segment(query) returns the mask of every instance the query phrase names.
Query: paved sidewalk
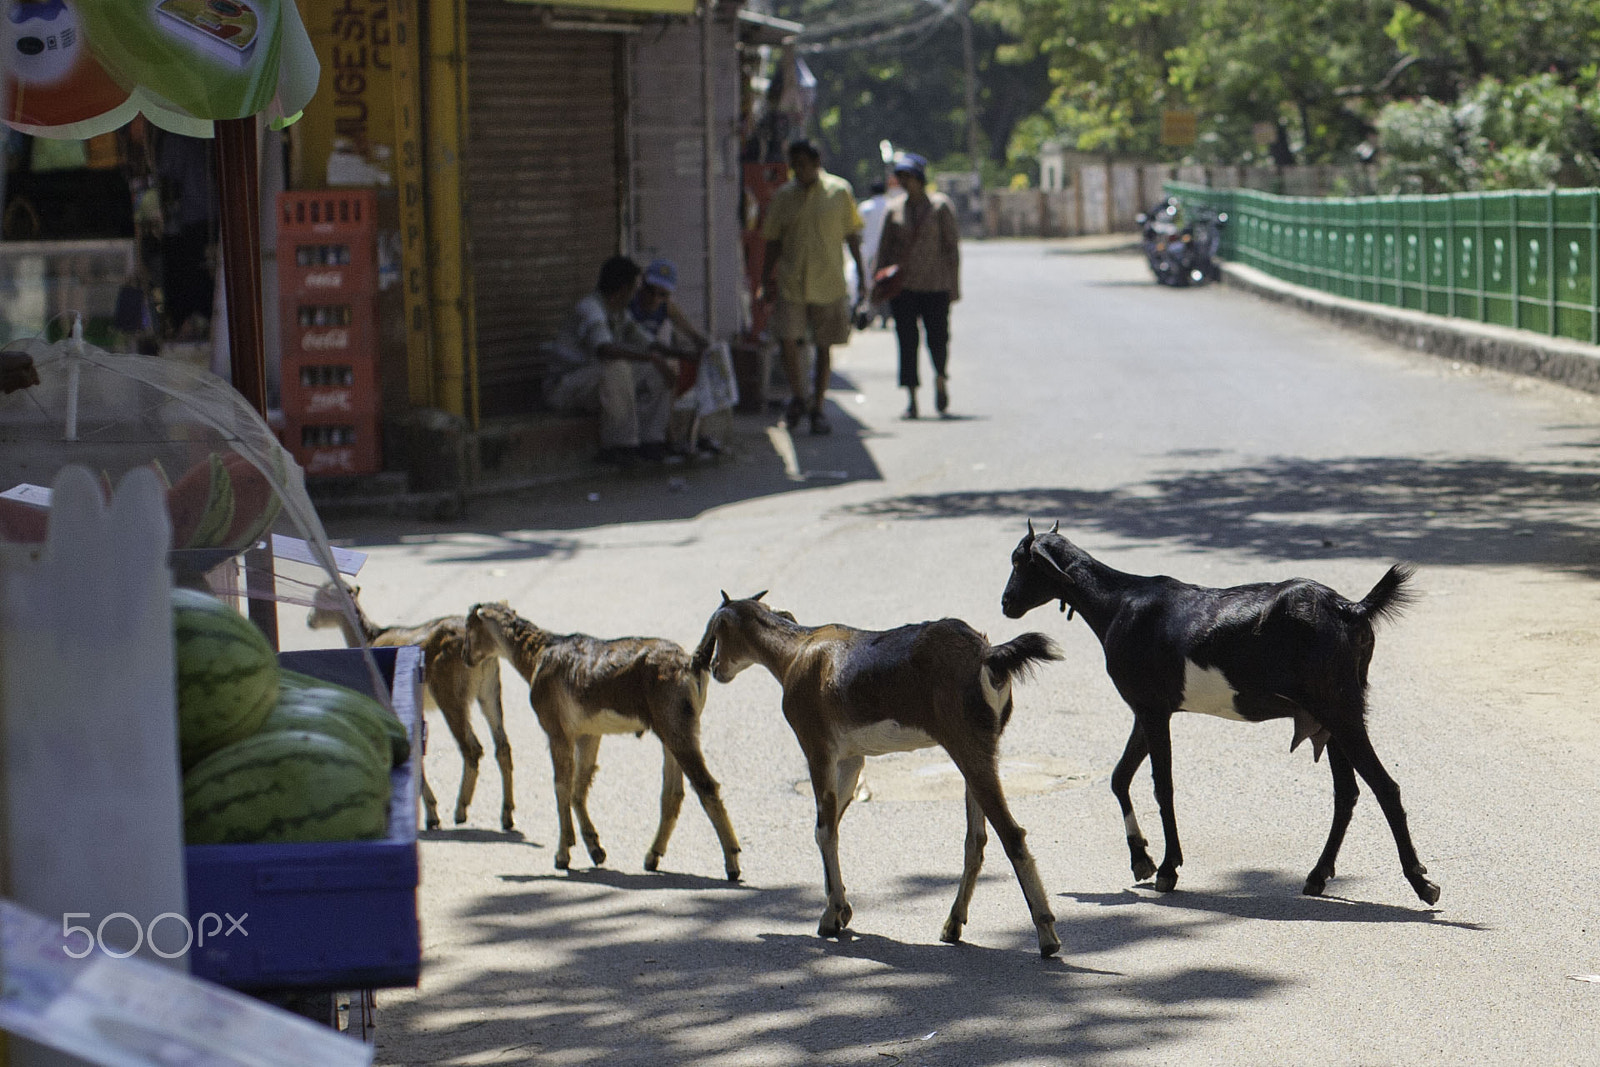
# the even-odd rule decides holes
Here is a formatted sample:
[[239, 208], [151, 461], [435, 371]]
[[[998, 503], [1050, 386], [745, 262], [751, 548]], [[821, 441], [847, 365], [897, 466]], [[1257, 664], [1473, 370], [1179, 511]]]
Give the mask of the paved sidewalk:
[[1348, 299], [1283, 281], [1250, 266], [1223, 264], [1223, 281], [1273, 300], [1283, 302], [1403, 346], [1450, 359], [1478, 364], [1511, 373], [1541, 378], [1591, 393], [1600, 393], [1600, 346], [1519, 330]]

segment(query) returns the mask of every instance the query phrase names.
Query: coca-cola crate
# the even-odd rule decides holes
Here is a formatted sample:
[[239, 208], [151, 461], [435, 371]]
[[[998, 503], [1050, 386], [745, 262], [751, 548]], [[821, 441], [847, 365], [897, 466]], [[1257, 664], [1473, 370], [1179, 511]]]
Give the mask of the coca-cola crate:
[[340, 353], [328, 353], [324, 355], [286, 356], [282, 361], [281, 380], [282, 408], [286, 417], [312, 422], [378, 414], [381, 408], [375, 363], [369, 360], [352, 359]]
[[294, 457], [308, 477], [342, 477], [377, 473], [382, 469], [381, 418], [376, 414], [308, 418], [292, 415], [285, 409], [285, 426], [279, 434], [284, 446]]
[[277, 259], [280, 291], [286, 299], [324, 296], [333, 297], [376, 293], [376, 203], [371, 190], [298, 190], [278, 194], [278, 238]]

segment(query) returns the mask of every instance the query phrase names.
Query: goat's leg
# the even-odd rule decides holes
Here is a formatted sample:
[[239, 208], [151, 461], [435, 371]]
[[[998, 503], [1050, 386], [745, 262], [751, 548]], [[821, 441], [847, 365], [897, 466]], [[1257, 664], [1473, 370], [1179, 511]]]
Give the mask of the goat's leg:
[[501, 812], [502, 830], [509, 831], [514, 828], [513, 814], [514, 810], [513, 763], [511, 746], [504, 725], [504, 720], [498, 659], [491, 662], [494, 670], [485, 677], [477, 692], [477, 702], [489, 727], [494, 746], [495, 759], [499, 767], [502, 786], [502, 808]]
[[996, 833], [1011, 863], [1028, 905], [1037, 933], [1040, 955], [1046, 959], [1060, 951], [1060, 940], [1055, 928], [1055, 918], [1031, 853], [1026, 844], [1026, 833], [1011, 815], [1000, 785], [992, 745], [986, 757], [962, 756], [950, 753], [966, 781], [967, 787]]
[[454, 816], [457, 825], [467, 822], [467, 814], [475, 789], [483, 748], [471, 727], [469, 719], [469, 697], [455, 690], [455, 685], [450, 685], [449, 691], [431, 690], [462, 757], [463, 767]]
[[552, 760], [555, 796], [559, 823], [559, 832], [555, 858], [555, 868], [563, 870], [569, 869], [571, 851], [575, 843], [572, 809], [575, 773], [573, 743], [557, 723], [552, 731], [551, 723], [545, 722]]
[[847, 899], [838, 856], [838, 826], [842, 810], [837, 793], [838, 767], [830, 753], [807, 753], [817, 813], [815, 835], [823, 863], [827, 903], [818, 927], [818, 936], [835, 937], [842, 936], [854, 914]]
[[644, 860], [644, 866], [647, 871], [656, 871], [665, 852], [679, 816], [685, 793], [682, 768], [669, 749], [663, 743], [662, 791], [660, 801], [660, 820], [656, 837]]
[[1303, 891], [1305, 895], [1320, 896], [1325, 890], [1327, 881], [1334, 877], [1336, 860], [1359, 797], [1359, 788], [1352, 764], [1338, 745], [1327, 748], [1334, 789], [1334, 816], [1327, 843], [1316, 865], [1307, 878]]
[[955, 902], [940, 934], [941, 941], [953, 944], [960, 942], [962, 930], [968, 920], [968, 909], [978, 876], [982, 867], [987, 837], [985, 816], [975, 795], [969, 786], [965, 793], [967, 825], [963, 871]]
[[1155, 888], [1162, 892], [1170, 892], [1175, 888], [1183, 856], [1176, 823], [1172, 774], [1172, 756], [1170, 732], [1170, 711], [1139, 715], [1140, 723], [1149, 748], [1154, 790], [1162, 821], [1165, 845], [1164, 858], [1156, 873]]
[[[699, 708], [685, 701], [678, 715], [665, 714], [656, 716], [657, 730], [665, 752], [669, 752], [688, 779], [717, 835], [724, 855], [725, 873], [730, 881], [738, 881], [741, 874], [740, 857], [741, 847], [720, 794], [720, 786], [707, 768], [698, 737]], [[674, 825], [664, 821], [658, 838], [659, 852], [663, 852]], [[682, 785], [678, 783], [678, 794], [681, 801]], [[665, 816], [665, 795], [662, 809]]]
[[1148, 851], [1148, 842], [1143, 835], [1134, 811], [1130, 790], [1132, 779], [1150, 751], [1141, 726], [1136, 719], [1123, 753], [1112, 774], [1111, 787], [1121, 810], [1129, 849], [1132, 871], [1136, 880], [1141, 882], [1152, 878], [1156, 872], [1156, 866]]
[[1410, 835], [1398, 785], [1388, 774], [1372, 747], [1364, 730], [1334, 737], [1333, 742], [1341, 747], [1356, 771], [1367, 784], [1385, 814], [1395, 840], [1405, 876], [1420, 899], [1430, 905], [1436, 903], [1440, 895], [1439, 886], [1426, 878], [1427, 870], [1418, 857]]
[[424, 765], [425, 761], [419, 761], [418, 767], [420, 787], [425, 811], [425, 827], [429, 830], [438, 829], [441, 825], [435, 796], [427, 781]]
[[597, 769], [598, 750], [601, 739], [599, 735], [587, 734], [578, 736], [576, 743], [576, 763], [573, 796], [573, 807], [586, 848], [595, 866], [604, 866], [606, 854], [599, 841], [598, 834], [587, 809], [587, 797]]

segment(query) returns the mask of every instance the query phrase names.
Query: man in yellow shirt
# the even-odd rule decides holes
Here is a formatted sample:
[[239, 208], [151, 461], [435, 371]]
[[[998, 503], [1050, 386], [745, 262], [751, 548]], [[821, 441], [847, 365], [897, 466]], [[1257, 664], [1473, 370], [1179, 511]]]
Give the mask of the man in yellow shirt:
[[[762, 281], [762, 298], [777, 300], [770, 326], [777, 335], [792, 396], [784, 418], [792, 430], [809, 408], [811, 433], [820, 435], [832, 431], [823, 410], [826, 386], [831, 373], [830, 348], [848, 342], [853, 311], [845, 274], [844, 247], [848, 246], [859, 277], [864, 277], [861, 255], [862, 221], [850, 183], [823, 170], [818, 149], [811, 141], [801, 140], [789, 145], [788, 158], [794, 177], [772, 196], [762, 229], [766, 242]], [[809, 329], [816, 355], [813, 387], [808, 406], [805, 394], [801, 346]]]

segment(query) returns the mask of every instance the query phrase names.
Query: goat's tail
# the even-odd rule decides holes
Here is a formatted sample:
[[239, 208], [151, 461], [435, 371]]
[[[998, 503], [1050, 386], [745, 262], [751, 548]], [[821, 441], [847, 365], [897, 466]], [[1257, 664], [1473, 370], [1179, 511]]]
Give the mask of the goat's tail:
[[1358, 615], [1373, 622], [1396, 617], [1417, 600], [1417, 594], [1406, 584], [1414, 577], [1415, 569], [1411, 565], [1402, 563], [1392, 566], [1365, 597], [1353, 606]]
[[1006, 643], [990, 647], [984, 658], [984, 663], [995, 677], [996, 684], [1001, 684], [1014, 678], [1027, 678], [1032, 672], [1038, 663], [1063, 659], [1062, 654], [1053, 640], [1041, 632], [1027, 632]]

